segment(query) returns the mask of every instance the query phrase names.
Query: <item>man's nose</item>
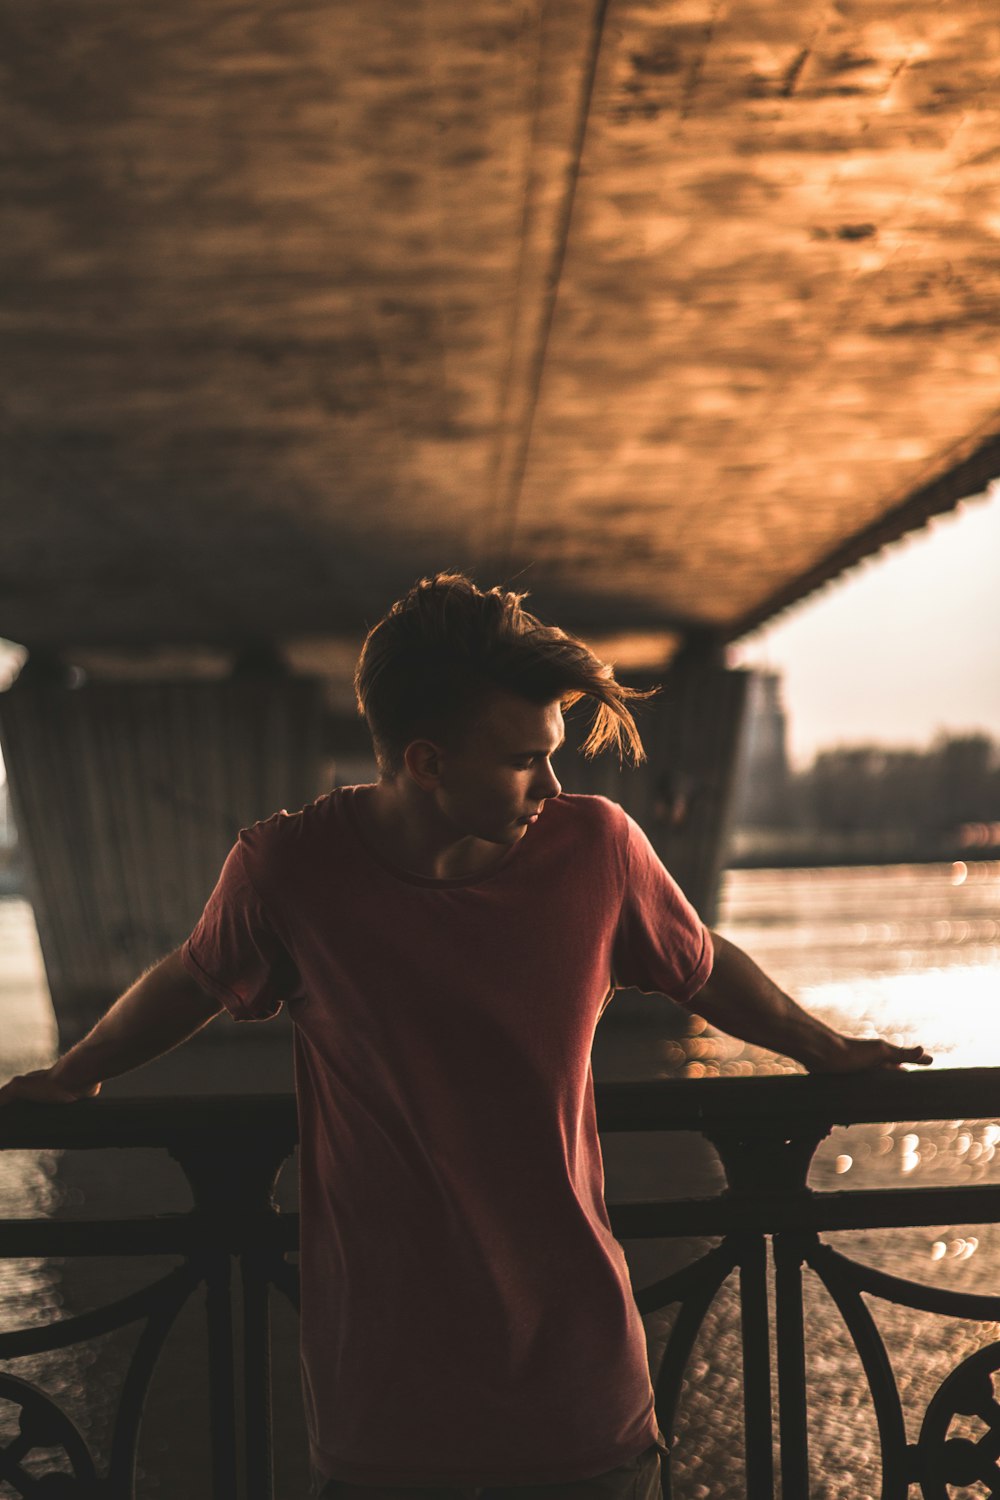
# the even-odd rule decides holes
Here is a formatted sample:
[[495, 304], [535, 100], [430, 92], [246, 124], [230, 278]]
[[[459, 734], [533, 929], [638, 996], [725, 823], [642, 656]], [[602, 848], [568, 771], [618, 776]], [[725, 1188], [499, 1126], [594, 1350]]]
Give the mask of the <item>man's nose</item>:
[[539, 774], [532, 788], [534, 795], [540, 800], [556, 796], [561, 792], [561, 786], [550, 763], [546, 761], [539, 769]]

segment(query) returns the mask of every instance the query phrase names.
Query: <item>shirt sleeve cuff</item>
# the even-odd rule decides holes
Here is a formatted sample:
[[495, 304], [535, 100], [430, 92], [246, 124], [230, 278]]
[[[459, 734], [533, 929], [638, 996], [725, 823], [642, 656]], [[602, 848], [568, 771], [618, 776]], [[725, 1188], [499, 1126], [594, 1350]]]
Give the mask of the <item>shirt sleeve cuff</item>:
[[671, 991], [671, 998], [683, 1006], [693, 1008], [698, 994], [710, 977], [714, 963], [714, 949], [709, 929], [703, 925], [702, 930], [702, 947], [696, 964], [682, 990]]
[[194, 954], [192, 942], [188, 937], [181, 949], [181, 960], [184, 967], [194, 981], [210, 995], [221, 1003], [235, 1021], [264, 1020], [276, 1015], [281, 1007], [278, 1001], [269, 1008], [265, 1007], [253, 1008], [238, 994], [203, 968]]

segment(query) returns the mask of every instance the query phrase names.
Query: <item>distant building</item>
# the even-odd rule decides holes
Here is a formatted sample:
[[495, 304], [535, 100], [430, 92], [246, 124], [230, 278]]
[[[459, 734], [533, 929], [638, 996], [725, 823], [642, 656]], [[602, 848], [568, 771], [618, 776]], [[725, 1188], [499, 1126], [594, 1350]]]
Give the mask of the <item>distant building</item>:
[[753, 671], [750, 678], [742, 745], [734, 801], [733, 823], [735, 827], [784, 827], [794, 821], [791, 799], [791, 778], [787, 748], [787, 718], [781, 696], [782, 682], [780, 675], [774, 672]]

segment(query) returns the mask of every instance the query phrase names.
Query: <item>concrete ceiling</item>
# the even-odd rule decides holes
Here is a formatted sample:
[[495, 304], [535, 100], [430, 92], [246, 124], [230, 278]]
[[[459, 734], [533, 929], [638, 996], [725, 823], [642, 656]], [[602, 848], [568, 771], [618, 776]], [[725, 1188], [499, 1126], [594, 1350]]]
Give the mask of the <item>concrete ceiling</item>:
[[29, 645], [112, 651], [276, 640], [300, 659], [349, 664], [360, 628], [422, 571], [453, 565], [530, 588], [536, 610], [594, 637], [615, 638], [624, 662], [653, 661], [691, 631], [728, 639], [1000, 473], [1000, 28], [995, 0], [767, 0], [288, 0], [279, 7], [192, 0], [125, 6], [118, 0], [0, 0], [0, 336], [2, 340], [0, 634]]

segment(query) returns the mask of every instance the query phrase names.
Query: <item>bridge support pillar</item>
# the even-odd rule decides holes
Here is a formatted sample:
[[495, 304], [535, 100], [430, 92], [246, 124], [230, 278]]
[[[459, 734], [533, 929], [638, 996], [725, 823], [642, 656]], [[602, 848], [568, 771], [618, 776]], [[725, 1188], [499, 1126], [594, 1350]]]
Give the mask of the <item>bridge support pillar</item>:
[[140, 972], [179, 944], [193, 927], [239, 829], [283, 807], [297, 808], [323, 790], [323, 685], [261, 664], [221, 681], [148, 682], [86, 681], [75, 687], [72, 673], [31, 660], [14, 686], [0, 697], [0, 735], [47, 975], [63, 1047], [75, 1041]]
[[747, 672], [725, 668], [719, 648], [698, 642], [686, 648], [664, 676], [660, 693], [642, 706], [637, 717], [648, 760], [638, 769], [619, 769], [610, 756], [567, 766], [566, 789], [600, 793], [620, 802], [642, 826], [661, 857], [707, 924], [716, 921], [719, 879], [723, 867], [749, 676]]

